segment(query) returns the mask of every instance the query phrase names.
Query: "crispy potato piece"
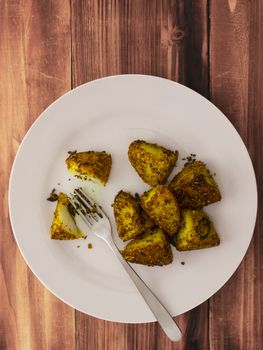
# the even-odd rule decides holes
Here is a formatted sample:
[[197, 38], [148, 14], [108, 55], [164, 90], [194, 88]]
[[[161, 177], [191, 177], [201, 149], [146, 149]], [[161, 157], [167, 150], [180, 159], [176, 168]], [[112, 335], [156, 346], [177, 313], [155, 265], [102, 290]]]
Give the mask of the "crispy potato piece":
[[157, 185], [157, 186], [148, 191], [143, 193], [141, 197], [141, 204], [143, 208], [152, 220], [169, 235], [175, 234], [178, 229], [180, 221], [180, 214], [179, 207], [177, 201], [175, 197], [169, 189], [169, 188], [164, 185]]
[[166, 265], [172, 262], [173, 258], [171, 247], [165, 235], [164, 231], [159, 228], [155, 228], [155, 229], [147, 231], [142, 238], [138, 238], [133, 240], [126, 245], [122, 252], [123, 257], [129, 262], [141, 264], [151, 266], [161, 266]]
[[145, 230], [145, 220], [141, 214], [141, 210], [139, 202], [128, 192], [121, 191], [116, 195], [113, 205], [116, 226], [120, 238], [124, 241], [126, 241], [136, 237], [143, 233]]
[[207, 215], [201, 210], [184, 209], [181, 213], [182, 217], [182, 221], [180, 229], [176, 235], [172, 237], [172, 241], [171, 243], [175, 246], [177, 250], [182, 251], [198, 249], [207, 248], [216, 246], [220, 244], [220, 240], [218, 235], [214, 228], [213, 224]]
[[169, 187], [174, 193], [181, 208], [188, 208], [197, 209], [207, 205], [221, 200], [221, 195], [218, 187], [214, 179], [204, 163], [200, 161], [197, 161], [192, 163], [187, 163], [183, 169], [175, 176], [169, 185]]
[[84, 236], [83, 235], [76, 225], [74, 218], [71, 214], [69, 207], [69, 199], [67, 195], [61, 192], [59, 195], [57, 205], [55, 210], [52, 224], [50, 230], [50, 238], [60, 240], [70, 240], [79, 238]]
[[74, 175], [84, 180], [90, 180], [94, 182], [99, 183], [105, 186], [108, 180], [111, 168], [112, 162], [111, 155], [106, 153], [105, 151], [101, 152], [91, 151], [83, 152], [79, 152], [73, 151], [66, 160], [67, 167], [70, 172]]
[[176, 163], [178, 156], [178, 151], [173, 152], [155, 144], [150, 143], [140, 140], [136, 140], [130, 144], [128, 152], [128, 156], [131, 164], [134, 168], [143, 181], [152, 186], [165, 183], [169, 175], [173, 169]]
[[141, 206], [140, 197], [138, 193], [135, 193], [135, 198], [139, 206], [140, 210], [140, 215], [143, 225], [143, 232], [147, 231], [147, 230], [155, 228], [157, 226], [156, 224], [149, 216]]

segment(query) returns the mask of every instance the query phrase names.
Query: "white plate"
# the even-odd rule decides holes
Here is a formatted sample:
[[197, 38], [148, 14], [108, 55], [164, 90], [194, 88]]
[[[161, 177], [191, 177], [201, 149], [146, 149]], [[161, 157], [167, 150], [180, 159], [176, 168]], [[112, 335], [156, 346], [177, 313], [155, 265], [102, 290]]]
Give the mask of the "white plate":
[[[25, 260], [34, 273], [51, 292], [68, 304], [83, 312], [107, 320], [136, 323], [154, 321], [155, 319], [116, 259], [104, 243], [90, 234], [87, 239], [67, 242], [49, 240], [49, 229], [55, 204], [45, 200], [52, 188], [65, 191], [71, 191], [81, 181], [69, 178], [64, 161], [69, 150], [106, 150], [112, 154], [113, 164], [109, 182], [105, 188], [94, 187], [88, 182], [84, 187], [101, 203], [113, 224], [115, 238], [116, 232], [111, 205], [116, 194], [120, 189], [140, 193], [149, 188], [137, 175], [129, 163], [127, 153], [129, 143], [137, 138], [160, 144], [170, 149], [179, 149], [180, 158], [195, 152], [198, 158], [206, 162], [211, 171], [215, 173], [223, 198], [221, 202], [208, 206], [206, 210], [212, 218], [221, 238], [220, 247], [181, 253], [173, 249], [174, 262], [166, 267], [147, 267], [133, 264], [135, 269], [173, 315], [184, 313], [206, 300], [222, 287], [238, 267], [249, 245], [253, 232], [257, 208], [257, 194], [255, 176], [249, 155], [239, 135], [225, 116], [209, 101], [184, 86], [161, 78], [137, 75], [125, 75], [105, 78], [85, 84], [68, 93], [47, 108], [29, 130], [20, 147], [14, 163], [10, 180], [9, 197], [9, 209], [13, 229], [17, 243]], [[87, 249], [87, 242], [93, 242], [94, 249]], [[174, 173], [183, 165], [181, 160]]]

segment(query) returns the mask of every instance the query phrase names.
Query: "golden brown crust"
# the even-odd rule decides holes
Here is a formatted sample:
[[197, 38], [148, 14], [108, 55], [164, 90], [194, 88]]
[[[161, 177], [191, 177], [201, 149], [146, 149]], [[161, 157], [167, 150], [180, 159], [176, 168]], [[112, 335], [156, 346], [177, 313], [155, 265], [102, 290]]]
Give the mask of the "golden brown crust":
[[101, 152], [92, 151], [82, 152], [77, 152], [75, 151], [70, 153], [69, 157], [65, 160], [69, 171], [73, 173], [77, 176], [84, 180], [96, 180], [100, 182], [100, 183], [104, 185], [107, 183], [111, 169], [112, 161], [111, 155], [106, 153], [105, 151]]
[[135, 196], [135, 198], [139, 206], [140, 213], [140, 217], [142, 221], [143, 227], [143, 234], [146, 230], [147, 231], [156, 227], [157, 226], [155, 222], [151, 219], [144, 209], [142, 208], [140, 200], [140, 197], [138, 193], [136, 193]]
[[116, 226], [120, 238], [124, 241], [137, 237], [145, 231], [144, 226], [144, 220], [141, 214], [141, 210], [139, 202], [129, 193], [124, 191], [120, 191], [116, 196], [114, 200], [113, 206]]
[[149, 143], [141, 140], [136, 140], [131, 143], [129, 147], [128, 154], [129, 159], [131, 164], [134, 168], [143, 181], [152, 186], [165, 183], [169, 175], [173, 169], [176, 163], [178, 156], [178, 151], [173, 152], [160, 146], [156, 144]]
[[[69, 203], [69, 199], [67, 195], [61, 192], [59, 194], [57, 203], [52, 223], [50, 230], [50, 237], [51, 239], [62, 240], [71, 240], [79, 238], [83, 236], [83, 235], [80, 230], [79, 230], [75, 224], [75, 221], [70, 212], [68, 209]], [[74, 231], [72, 231], [63, 218], [63, 213], [62, 215], [63, 210], [70, 217], [71, 217], [73, 228], [74, 226]]]
[[169, 189], [169, 188], [164, 185], [157, 185], [150, 190], [144, 193], [141, 197], [141, 204], [143, 208], [152, 220], [169, 235], [175, 234], [179, 227], [180, 219], [180, 213], [178, 204], [175, 197]]
[[169, 187], [174, 193], [181, 208], [188, 208], [197, 209], [207, 205], [221, 200], [221, 195], [218, 187], [213, 177], [210, 172], [206, 167], [204, 163], [200, 161], [197, 161], [186, 164], [184, 168], [174, 177], [169, 185]]
[[123, 257], [129, 262], [141, 264], [151, 266], [161, 266], [166, 265], [171, 263], [173, 259], [173, 256], [170, 244], [167, 240], [164, 232], [161, 229], [157, 228], [156, 229], [150, 230], [141, 238], [135, 239], [128, 243], [122, 252]]
[[202, 249], [216, 246], [220, 244], [220, 239], [211, 221], [208, 216], [202, 210], [198, 210], [184, 209], [181, 213], [182, 218], [181, 227], [177, 234], [172, 238], [172, 244], [175, 245], [176, 249], [180, 251], [185, 251], [189, 250]]
[[52, 233], [50, 237], [51, 239], [60, 240], [73, 240], [81, 237], [77, 237], [74, 235], [70, 234], [60, 226], [53, 226]]

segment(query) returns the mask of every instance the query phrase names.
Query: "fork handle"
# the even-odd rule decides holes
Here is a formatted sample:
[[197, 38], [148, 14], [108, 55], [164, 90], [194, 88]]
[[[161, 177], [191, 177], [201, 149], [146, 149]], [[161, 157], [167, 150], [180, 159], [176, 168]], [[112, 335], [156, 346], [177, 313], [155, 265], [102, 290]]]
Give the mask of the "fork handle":
[[172, 317], [161, 303], [153, 293], [134, 270], [129, 264], [122, 256], [112, 239], [108, 239], [106, 241], [117, 257], [122, 265], [132, 280], [138, 290], [147, 304], [158, 322], [163, 330], [170, 340], [176, 341], [181, 340], [182, 334], [179, 328], [175, 322]]

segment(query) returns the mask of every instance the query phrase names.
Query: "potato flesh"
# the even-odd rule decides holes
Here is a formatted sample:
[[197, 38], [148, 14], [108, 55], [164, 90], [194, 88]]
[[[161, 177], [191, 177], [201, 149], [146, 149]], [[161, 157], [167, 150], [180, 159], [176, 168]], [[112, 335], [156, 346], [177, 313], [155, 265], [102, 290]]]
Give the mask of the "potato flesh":
[[59, 196], [52, 223], [50, 230], [50, 235], [51, 239], [66, 240], [70, 240], [79, 238], [83, 236], [81, 232], [76, 225], [75, 221], [68, 209], [68, 205], [69, 201], [67, 195], [61, 192]]
[[181, 208], [186, 208], [197, 209], [207, 205], [221, 200], [221, 195], [217, 185], [209, 170], [208, 170], [203, 162], [198, 161], [196, 162], [190, 163], [185, 166], [182, 171], [177, 174], [173, 179], [169, 185], [169, 187], [174, 193]]
[[186, 209], [181, 211], [182, 219], [182, 226], [178, 232], [176, 236], [173, 237], [172, 242], [175, 246], [177, 250], [182, 251], [192, 250], [199, 249], [207, 248], [216, 246], [220, 244], [220, 240], [218, 235], [211, 221], [207, 215], [201, 210], [196, 210]]
[[180, 219], [180, 213], [178, 205], [176, 199], [172, 193], [169, 188], [163, 185], [157, 185], [150, 190], [144, 193], [141, 197], [141, 204], [143, 208], [152, 220], [161, 228], [170, 235], [175, 234], [179, 227]]
[[156, 229], [147, 231], [147, 232], [142, 238], [138, 238], [133, 240], [127, 244], [127, 246], [123, 249], [122, 254], [123, 256], [128, 262], [141, 264], [151, 266], [161, 266], [166, 265], [172, 262], [173, 258], [171, 247], [164, 233], [161, 229], [157, 228]]
[[128, 156], [131, 164], [134, 168], [143, 181], [152, 186], [165, 183], [168, 177], [175, 165], [178, 157], [178, 152], [173, 152], [162, 147], [156, 144], [148, 143], [144, 141], [140, 140], [136, 140], [130, 144], [128, 152]]

